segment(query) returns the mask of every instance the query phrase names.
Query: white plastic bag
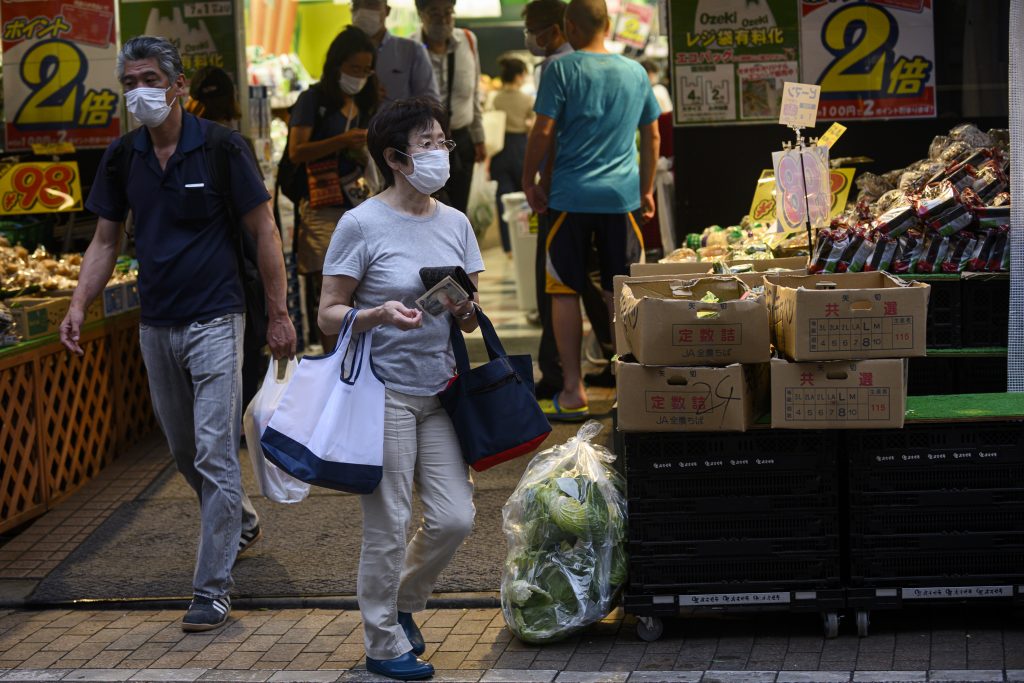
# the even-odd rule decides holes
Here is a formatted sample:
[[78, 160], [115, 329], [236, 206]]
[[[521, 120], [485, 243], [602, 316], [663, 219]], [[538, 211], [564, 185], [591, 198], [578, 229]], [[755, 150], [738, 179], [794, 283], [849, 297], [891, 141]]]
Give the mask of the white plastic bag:
[[606, 617], [618, 590], [625, 582], [628, 564], [625, 547], [626, 509], [623, 478], [609, 466], [616, 456], [603, 447], [590, 444], [603, 427], [598, 421], [588, 420], [568, 442], [535, 455], [503, 509], [503, 526], [509, 549], [501, 585], [501, 605], [507, 626], [518, 638], [530, 643], [554, 642]]
[[475, 163], [473, 171], [467, 209], [467, 214], [476, 235], [480, 237], [495, 220], [497, 215], [497, 200], [496, 196], [498, 183], [493, 180], [488, 180], [486, 171], [483, 163]]
[[297, 365], [297, 361], [293, 358], [288, 360], [283, 379], [278, 380], [276, 370], [279, 360], [270, 363], [262, 385], [246, 409], [243, 418], [243, 426], [248, 450], [256, 477], [260, 493], [274, 502], [289, 504], [300, 502], [306, 498], [310, 489], [310, 485], [300, 481], [281, 470], [265, 458], [260, 442], [261, 436], [286, 390]]

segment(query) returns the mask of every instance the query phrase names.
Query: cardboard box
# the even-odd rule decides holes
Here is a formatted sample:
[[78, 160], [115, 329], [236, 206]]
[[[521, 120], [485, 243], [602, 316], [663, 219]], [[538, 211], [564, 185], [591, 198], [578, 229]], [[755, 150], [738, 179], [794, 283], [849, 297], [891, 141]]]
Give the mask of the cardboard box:
[[617, 387], [617, 428], [621, 431], [746, 431], [768, 407], [768, 364], [744, 365], [734, 364], [723, 367], [672, 367], [639, 365], [631, 356], [615, 361]]
[[122, 313], [126, 310], [125, 289], [123, 282], [115, 284], [108, 284], [103, 291], [102, 297], [105, 316], [110, 317]]
[[[638, 263], [630, 266], [630, 275], [636, 277], [655, 275], [710, 274], [713, 269], [713, 263], [709, 261], [697, 262], [653, 263]], [[806, 273], [807, 257], [789, 257], [785, 258], [750, 260], [736, 259], [728, 262], [728, 265], [752, 264], [754, 272], [761, 273], [775, 269], [801, 272]]]
[[800, 363], [774, 359], [771, 363], [771, 422], [773, 428], [802, 429], [854, 429], [903, 428], [906, 406], [906, 383], [907, 361], [903, 359], [884, 359], [811, 363]]
[[[722, 366], [734, 363], [753, 363], [768, 362], [770, 354], [766, 307], [762, 297], [740, 298], [749, 293], [749, 288], [739, 279], [728, 275], [691, 280], [673, 279], [627, 279], [622, 282], [619, 305], [627, 346], [639, 362], [645, 365], [683, 366], [706, 365]], [[709, 292], [718, 297], [719, 303], [708, 303], [700, 300]]]
[[[26, 341], [52, 334], [58, 333], [60, 324], [66, 315], [70, 304], [70, 296], [58, 297], [21, 297], [10, 299], [8, 302], [16, 324], [17, 331], [22, 340]], [[103, 319], [103, 303], [98, 297], [86, 310], [84, 324]]]
[[919, 282], [905, 282], [884, 272], [870, 272], [801, 276], [768, 273], [764, 277], [773, 343], [790, 360], [802, 361], [918, 357], [926, 354], [926, 325], [929, 285]]

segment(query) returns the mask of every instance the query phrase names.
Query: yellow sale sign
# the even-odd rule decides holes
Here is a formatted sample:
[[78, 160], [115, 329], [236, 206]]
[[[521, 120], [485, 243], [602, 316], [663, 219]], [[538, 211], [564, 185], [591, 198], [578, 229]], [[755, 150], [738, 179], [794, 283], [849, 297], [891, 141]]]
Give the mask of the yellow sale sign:
[[[764, 169], [759, 178], [749, 213], [755, 221], [766, 223], [773, 223], [776, 217], [775, 182], [774, 169]], [[846, 206], [855, 172], [853, 168], [830, 169], [829, 176], [829, 181], [831, 196], [831, 204], [829, 214], [830, 219], [839, 214]]]
[[78, 211], [82, 210], [82, 193], [77, 162], [71, 161], [60, 162], [37, 162], [16, 164], [0, 168], [0, 215], [45, 213]]

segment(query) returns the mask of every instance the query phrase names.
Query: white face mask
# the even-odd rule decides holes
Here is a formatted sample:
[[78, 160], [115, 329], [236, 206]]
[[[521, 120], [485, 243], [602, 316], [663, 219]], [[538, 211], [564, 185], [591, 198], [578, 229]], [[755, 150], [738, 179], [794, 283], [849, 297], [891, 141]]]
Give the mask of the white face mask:
[[539, 57], [546, 57], [547, 55], [546, 50], [538, 45], [536, 36], [531, 33], [525, 34], [524, 44], [525, 48], [533, 55]]
[[363, 90], [369, 78], [356, 78], [342, 72], [339, 81], [339, 85], [343, 93], [350, 96], [355, 95]]
[[171, 107], [166, 100], [166, 93], [174, 86], [170, 86], [166, 89], [139, 87], [129, 91], [125, 95], [127, 109], [139, 123], [148, 127], [156, 127], [163, 123], [171, 112]]
[[405, 156], [409, 156], [413, 161], [413, 172], [409, 174], [404, 174], [406, 178], [415, 189], [426, 195], [431, 195], [443, 188], [449, 178], [450, 172], [450, 153], [446, 150], [431, 150], [410, 155], [399, 152]]
[[352, 16], [352, 21], [353, 25], [360, 29], [369, 36], [375, 36], [383, 27], [383, 22], [380, 11], [362, 8], [355, 11]]

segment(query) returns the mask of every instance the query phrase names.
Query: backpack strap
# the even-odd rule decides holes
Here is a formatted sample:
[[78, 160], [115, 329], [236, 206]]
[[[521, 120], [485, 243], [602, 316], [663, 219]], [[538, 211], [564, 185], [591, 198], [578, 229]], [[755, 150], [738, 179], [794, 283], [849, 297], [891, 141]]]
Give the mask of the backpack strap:
[[108, 159], [106, 170], [108, 180], [111, 185], [126, 190], [128, 176], [129, 178], [134, 156], [133, 152], [135, 140], [142, 130], [141, 126], [120, 137], [116, 146]]

